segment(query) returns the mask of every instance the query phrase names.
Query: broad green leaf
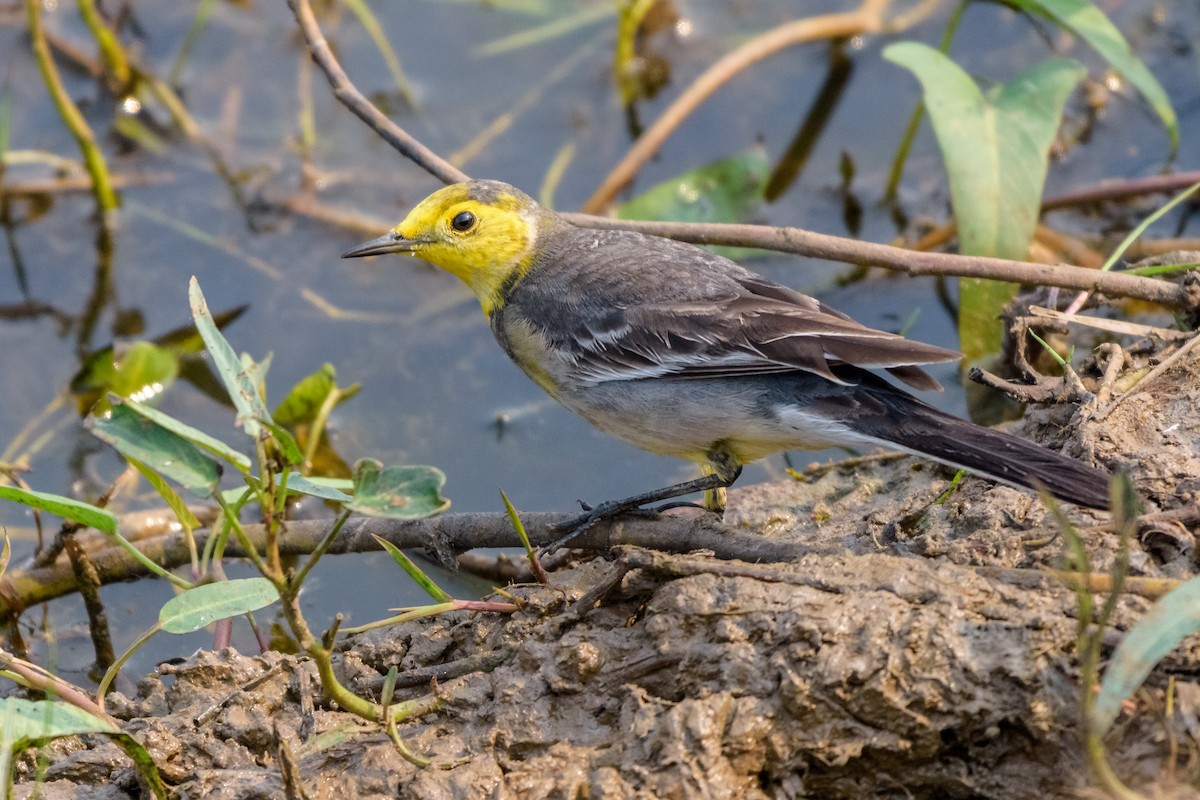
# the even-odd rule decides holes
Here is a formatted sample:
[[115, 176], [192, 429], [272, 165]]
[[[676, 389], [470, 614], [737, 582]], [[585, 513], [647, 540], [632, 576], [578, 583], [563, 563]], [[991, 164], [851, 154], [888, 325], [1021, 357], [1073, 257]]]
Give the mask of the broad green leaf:
[[[0, 698], [0, 748], [12, 752], [52, 739], [81, 734], [101, 734], [113, 740], [135, 763], [136, 767], [155, 797], [166, 800], [168, 795], [157, 768], [145, 747], [108, 721], [67, 703], [44, 700], [28, 700], [16, 697]], [[0, 779], [7, 781], [7, 775], [0, 775]]]
[[[619, 218], [692, 222], [743, 222], [753, 217], [761, 205], [771, 170], [763, 147], [754, 147], [732, 157], [711, 163], [658, 184], [618, 207], [615, 213]], [[753, 248], [711, 247], [713, 251], [734, 259], [746, 257], [757, 253]]]
[[175, 356], [169, 351], [149, 342], [140, 341], [133, 343], [130, 347], [120, 358], [116, 366], [116, 375], [111, 387], [112, 391], [122, 397], [141, 401], [158, 396], [174, 380], [178, 373], [178, 366]]
[[689, 222], [733, 222], [745, 220], [759, 208], [770, 169], [764, 148], [756, 147], [739, 154], [684, 173], [654, 186], [617, 208], [617, 217], [625, 219], [669, 220]]
[[54, 494], [26, 490], [11, 486], [0, 486], [0, 499], [7, 499], [51, 513], [62, 518], [82, 524], [108, 534], [115, 533], [118, 525], [117, 518], [112, 514], [104, 510], [80, 501]]
[[189, 285], [189, 300], [194, 321], [217, 370], [238, 412], [238, 421], [249, 435], [257, 438], [260, 432], [259, 420], [270, 418], [259, 392], [259, 382], [254, 379], [251, 368], [245, 366], [230, 344], [219, 330], [210, 312], [197, 280], [193, 275]]
[[41, 700], [28, 700], [16, 697], [0, 697], [0, 729], [6, 742], [19, 749], [32, 742], [84, 733], [116, 733], [120, 730], [107, 721], [88, 712], [64, 702]]
[[201, 527], [199, 520], [198, 520], [179, 494], [174, 490], [161, 474], [135, 459], [127, 459], [151, 485], [167, 504], [176, 517], [180, 525], [189, 532]]
[[336, 370], [332, 364], [325, 363], [318, 371], [304, 378], [295, 385], [273, 413], [273, 419], [281, 425], [292, 427], [313, 422], [330, 394], [336, 390], [339, 394], [336, 400], [336, 405], [355, 395], [361, 388], [360, 383], [343, 388], [336, 386]]
[[[290, 472], [287, 477], [287, 491], [342, 503], [352, 502], [353, 497], [337, 487], [342, 486], [348, 487], [354, 485], [349, 481], [342, 479], [328, 480], [307, 478], [296, 472]], [[281, 484], [283, 476], [279, 475], [276, 482]]]
[[452, 602], [453, 597], [443, 590], [430, 578], [399, 548], [391, 542], [376, 535], [373, 535], [377, 542], [391, 555], [394, 560], [409, 576], [415, 582], [438, 603]]
[[1007, 0], [1010, 4], [1025, 11], [1042, 16], [1069, 30], [1094, 48], [1119, 73], [1142, 94], [1160, 118], [1169, 135], [1172, 155], [1178, 149], [1179, 137], [1176, 114], [1164, 89], [1142, 61], [1136, 56], [1123, 36], [1102, 11], [1087, 0]]
[[1093, 731], [1102, 736], [1110, 729], [1120, 710], [1121, 705], [1140, 687], [1156, 664], [1176, 647], [1182, 639], [1200, 630], [1200, 577], [1195, 577], [1178, 587], [1159, 600], [1123, 639], [1109, 661], [1098, 693], [1092, 706], [1089, 723]]
[[401, 466], [384, 468], [380, 462], [370, 459], [363, 459], [354, 466], [354, 500], [347, 507], [355, 511], [371, 516], [399, 519], [415, 519], [434, 515], [449, 509], [450, 503], [439, 495], [446, 476], [438, 469], [428, 466]]
[[110, 392], [124, 398], [147, 400], [160, 395], [177, 377], [179, 369], [176, 355], [166, 349], [147, 341], [138, 341], [127, 347], [118, 356], [112, 346], [91, 354], [71, 382], [71, 390], [80, 400], [81, 409], [89, 409]]
[[133, 460], [140, 462], [163, 475], [198, 497], [208, 498], [217, 487], [221, 474], [221, 466], [190, 441], [121, 403], [114, 402], [108, 414], [89, 418], [88, 424], [93, 434]]
[[[1052, 58], [1025, 71], [1011, 81], [984, 94], [966, 72], [938, 50], [916, 42], [902, 42], [886, 47], [884, 57], [910, 70], [922, 84], [925, 103], [946, 165], [961, 249], [964, 254], [1024, 260], [1037, 223], [1051, 145], [1057, 132], [1066, 99], [1086, 71], [1072, 59]], [[1000, 313], [1017, 288], [1011, 284], [965, 279], [960, 281], [960, 347], [970, 362], [999, 350], [1002, 334]]]
[[186, 591], [169, 600], [160, 611], [159, 622], [161, 629], [170, 633], [180, 634], [194, 632], [217, 620], [238, 616], [271, 605], [279, 600], [279, 595], [274, 585], [267, 578], [258, 577], [205, 584]]
[[219, 458], [232, 464], [242, 472], [248, 472], [252, 465], [249, 457], [221, 441], [158, 410], [134, 401], [127, 400], [122, 404], [132, 411], [161, 427], [179, 436], [208, 451]]

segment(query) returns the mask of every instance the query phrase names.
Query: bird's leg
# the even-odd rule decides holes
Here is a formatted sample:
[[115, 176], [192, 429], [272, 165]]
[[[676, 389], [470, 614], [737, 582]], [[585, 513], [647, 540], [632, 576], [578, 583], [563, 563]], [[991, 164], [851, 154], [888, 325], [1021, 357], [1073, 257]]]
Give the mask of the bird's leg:
[[[724, 509], [724, 489], [732, 484], [741, 473], [741, 465], [723, 448], [714, 447], [708, 454], [709, 462], [703, 467], [706, 474], [701, 477], [623, 499], [605, 502], [588, 509], [582, 516], [551, 526], [555, 530], [567, 530], [568, 534], [544, 548], [545, 553], [553, 552], [601, 520], [608, 519], [637, 510], [646, 504], [678, 497], [700, 491], [706, 492], [705, 508], [721, 513]], [[710, 492], [718, 492], [721, 502], [718, 508], [706, 502]], [[656, 512], [681, 505], [695, 505], [688, 503], [669, 503], [652, 510]]]

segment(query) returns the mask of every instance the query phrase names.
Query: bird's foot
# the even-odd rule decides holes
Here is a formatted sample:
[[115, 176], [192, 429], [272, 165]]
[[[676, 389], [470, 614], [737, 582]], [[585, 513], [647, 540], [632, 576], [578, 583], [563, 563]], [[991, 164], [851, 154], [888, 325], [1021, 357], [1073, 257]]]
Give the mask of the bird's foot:
[[651, 519], [658, 517], [662, 511], [677, 508], [696, 508], [707, 511], [713, 511], [700, 504], [686, 501], [669, 502], [652, 508], [645, 508], [638, 505], [631, 505], [628, 501], [619, 500], [604, 502], [594, 507], [580, 500], [584, 513], [571, 519], [549, 526], [556, 531], [567, 531], [566, 535], [543, 548], [540, 554], [549, 554], [558, 549], [599, 522], [621, 516], [627, 516]]

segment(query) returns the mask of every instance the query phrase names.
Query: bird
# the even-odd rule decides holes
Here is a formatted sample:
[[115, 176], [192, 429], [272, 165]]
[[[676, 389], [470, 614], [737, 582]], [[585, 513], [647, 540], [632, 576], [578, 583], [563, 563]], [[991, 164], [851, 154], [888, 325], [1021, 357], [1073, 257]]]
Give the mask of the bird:
[[[678, 498], [703, 490], [705, 508], [723, 513], [726, 493], [745, 465], [779, 451], [886, 446], [929, 459], [1013, 487], [1048, 492], [1060, 500], [1097, 510], [1109, 507], [1109, 476], [1102, 470], [1023, 439], [945, 414], [895, 383], [923, 391], [943, 388], [921, 367], [960, 359], [959, 352], [865, 326], [814, 298], [778, 284], [714, 252], [682, 242], [626, 230], [603, 230], [576, 226], [506, 182], [475, 179], [442, 187], [420, 202], [392, 230], [343, 254], [344, 259], [395, 253], [412, 255], [460, 278], [476, 296], [500, 347], [524, 373], [557, 401], [600, 430], [648, 452], [698, 463], [701, 477], [583, 509], [584, 513], [561, 527], [571, 532], [548, 548], [552, 550], [600, 520], [628, 512], [655, 511], [683, 503]], [[673, 501], [655, 509], [643, 509], [651, 503]]]

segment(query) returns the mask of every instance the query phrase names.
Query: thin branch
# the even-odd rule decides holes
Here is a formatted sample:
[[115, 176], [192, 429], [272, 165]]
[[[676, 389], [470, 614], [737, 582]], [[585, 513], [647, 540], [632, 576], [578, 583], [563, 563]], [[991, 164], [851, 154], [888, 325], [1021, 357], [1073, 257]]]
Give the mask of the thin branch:
[[1150, 194], [1178, 192], [1200, 181], [1200, 171], [1193, 171], [1117, 181], [1106, 181], [1094, 186], [1074, 190], [1042, 200], [1042, 212], [1112, 200], [1125, 200]]
[[[662, 516], [654, 519], [632, 517], [601, 521], [571, 542], [574, 549], [606, 550], [619, 545], [632, 545], [665, 552], [681, 553], [707, 549], [718, 559], [762, 563], [793, 562], [822, 549], [800, 541], [779, 541], [721, 526], [710, 514], [699, 517]], [[334, 539], [329, 554], [378, 551], [377, 535], [400, 548], [424, 548], [434, 552], [458, 553], [481, 547], [510, 547], [518, 545], [509, 517], [504, 513], [462, 513], [411, 521], [363, 517], [350, 519]], [[76, 590], [70, 564], [60, 561], [48, 567], [9, 571], [0, 580], [0, 621], [30, 605], [63, 596]], [[146, 569], [121, 548], [113, 547], [92, 553], [92, 561], [103, 585], [147, 574]], [[288, 535], [280, 540], [281, 555], [310, 554], [328, 532], [333, 520], [305, 520], [288, 522]], [[150, 559], [169, 569], [190, 563], [190, 550], [182, 531], [141, 541], [138, 548]], [[575, 514], [549, 513], [522, 513], [532, 546], [537, 547], [552, 543], [559, 534], [550, 526], [575, 518]], [[1140, 523], [1150, 524], [1161, 516], [1189, 524], [1200, 522], [1200, 506], [1145, 516]], [[263, 525], [247, 525], [242, 529], [247, 541], [255, 548], [262, 548], [266, 533]], [[230, 541], [225, 554], [234, 558], [246, 555], [240, 542]], [[203, 546], [212, 531], [195, 531], [198, 546]]]
[[[672, 553], [703, 549], [713, 551], [718, 557], [771, 562], [796, 559], [814, 550], [806, 544], [772, 542], [759, 536], [739, 534], [721, 527], [710, 517], [690, 518], [665, 516], [656, 519], [630, 518], [601, 522], [572, 542], [573, 548], [601, 550], [620, 544], [631, 544]], [[378, 551], [377, 535], [402, 548], [425, 548], [435, 552], [461, 552], [482, 547], [504, 547], [518, 545], [511, 522], [505, 513], [462, 513], [412, 521], [364, 517], [349, 520], [328, 549], [331, 554]], [[24, 607], [68, 594], [76, 589], [70, 565], [60, 562], [43, 568], [10, 571], [0, 581], [0, 619]], [[146, 574], [146, 568], [116, 546], [90, 554], [102, 583], [111, 583]], [[279, 541], [282, 555], [298, 555], [312, 552], [328, 531], [333, 520], [306, 520], [288, 522], [288, 535]], [[169, 569], [190, 563], [189, 549], [181, 532], [139, 542], [139, 548], [149, 559]], [[533, 547], [552, 543], [560, 535], [549, 526], [575, 518], [574, 514], [530, 513], [522, 515]], [[259, 550], [267, 538], [264, 525], [244, 525], [245, 542]], [[225, 556], [245, 557], [244, 543], [230, 540]], [[195, 531], [197, 546], [203, 547], [212, 530]]]
[[851, 12], [810, 17], [782, 25], [746, 43], [718, 60], [686, 89], [650, 128], [640, 136], [625, 156], [582, 207], [585, 213], [600, 213], [610, 204], [617, 193], [634, 178], [637, 172], [661, 147], [666, 140], [694, 110], [734, 76], [760, 61], [782, 50], [798, 44], [824, 39], [839, 39], [880, 31], [883, 27], [883, 14], [889, 0], [864, 0], [860, 7]]
[[7, 670], [17, 675], [29, 685], [51, 696], [57, 696], [66, 702], [91, 714], [107, 722], [115, 727], [119, 727], [119, 723], [100, 708], [87, 693], [72, 684], [47, 672], [36, 665], [23, 660], [4, 650], [0, 650], [0, 670]]
[[669, 222], [622, 220], [579, 214], [562, 214], [568, 221], [587, 227], [633, 230], [693, 243], [762, 248], [835, 261], [879, 266], [913, 275], [938, 275], [975, 277], [1098, 292], [1113, 296], [1130, 297], [1190, 309], [1198, 300], [1184, 288], [1174, 283], [1132, 275], [1100, 271], [1067, 265], [1047, 265], [993, 258], [916, 251], [813, 232], [797, 228], [777, 228], [759, 225]]
[[336, 97], [380, 136], [403, 155], [446, 183], [454, 183], [469, 180], [469, 176], [446, 161], [394, 123], [381, 112], [355, 87], [341, 67], [320, 29], [308, 0], [288, 0], [302, 31], [314, 60], [326, 75]]

